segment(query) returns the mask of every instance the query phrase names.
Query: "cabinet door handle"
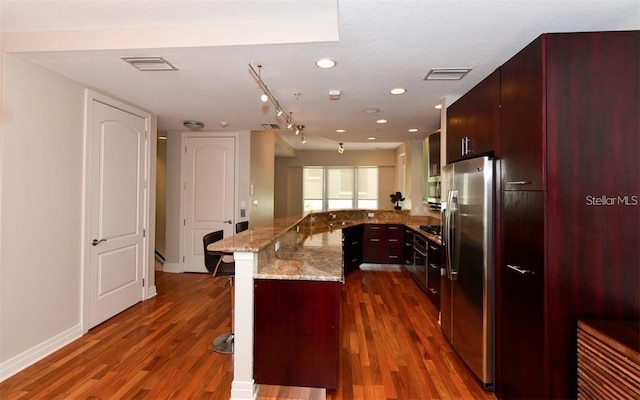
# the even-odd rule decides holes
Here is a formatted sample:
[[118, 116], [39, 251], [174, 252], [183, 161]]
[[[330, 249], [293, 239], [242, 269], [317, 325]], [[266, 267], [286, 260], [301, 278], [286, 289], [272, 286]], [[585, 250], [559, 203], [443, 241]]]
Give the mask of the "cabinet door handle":
[[517, 272], [523, 275], [533, 275], [536, 273], [535, 272], [516, 265], [513, 265], [507, 264], [507, 268], [508, 268]]
[[435, 246], [430, 245], [429, 248], [431, 250], [435, 251], [439, 250], [439, 248]]
[[436, 264], [430, 263], [429, 262], [429, 266], [433, 269], [440, 269], [440, 266]]
[[509, 185], [525, 185], [533, 183], [530, 181], [507, 181], [509, 182], [505, 182]]
[[438, 291], [432, 288], [429, 288], [429, 289], [434, 295], [439, 293], [438, 292]]
[[398, 239], [388, 239], [389, 242], [397, 242], [400, 240]]
[[379, 239], [370, 239], [371, 242], [378, 242], [381, 240]]

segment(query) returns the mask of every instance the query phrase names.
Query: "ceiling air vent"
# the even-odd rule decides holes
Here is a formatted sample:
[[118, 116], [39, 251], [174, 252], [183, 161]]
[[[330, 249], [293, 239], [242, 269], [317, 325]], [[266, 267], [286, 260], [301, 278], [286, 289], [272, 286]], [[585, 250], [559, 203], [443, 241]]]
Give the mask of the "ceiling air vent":
[[459, 80], [463, 78], [473, 68], [432, 68], [427, 74], [423, 80]]
[[265, 130], [279, 130], [280, 128], [277, 124], [267, 123], [263, 124], [262, 125]]
[[141, 71], [177, 71], [177, 69], [162, 57], [121, 57], [121, 59], [130, 64], [136, 68]]

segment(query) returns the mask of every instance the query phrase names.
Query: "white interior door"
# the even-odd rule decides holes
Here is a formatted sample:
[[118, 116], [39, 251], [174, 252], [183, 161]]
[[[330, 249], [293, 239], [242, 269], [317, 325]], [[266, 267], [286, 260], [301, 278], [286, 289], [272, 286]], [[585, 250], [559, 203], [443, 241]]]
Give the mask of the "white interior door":
[[185, 149], [186, 155], [183, 167], [184, 210], [183, 233], [183, 263], [185, 272], [207, 272], [204, 262], [204, 252], [202, 238], [208, 232], [219, 230], [224, 230], [224, 238], [233, 235], [235, 178], [235, 138], [227, 137], [186, 137], [185, 142]]
[[88, 315], [88, 328], [93, 327], [143, 299], [144, 246], [145, 176], [146, 120], [142, 117], [93, 100], [92, 106], [90, 149], [91, 155], [89, 169], [90, 177], [90, 239], [92, 243], [87, 244], [89, 250]]

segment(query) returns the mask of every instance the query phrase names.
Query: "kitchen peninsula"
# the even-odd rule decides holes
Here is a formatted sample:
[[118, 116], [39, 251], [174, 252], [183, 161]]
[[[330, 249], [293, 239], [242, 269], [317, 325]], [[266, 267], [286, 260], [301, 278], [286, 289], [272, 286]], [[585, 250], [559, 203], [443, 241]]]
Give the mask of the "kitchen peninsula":
[[[334, 365], [335, 380], [327, 386], [337, 385], [337, 354], [339, 323], [339, 303], [340, 287], [345, 278], [342, 260], [342, 228], [366, 224], [380, 224], [401, 225], [420, 233], [419, 225], [432, 222], [438, 217], [425, 215], [413, 216], [406, 211], [362, 210], [343, 210], [308, 214], [304, 217], [279, 219], [246, 231], [210, 245], [209, 249], [215, 251], [233, 252], [236, 259], [236, 280], [234, 321], [235, 333], [234, 376], [231, 393], [233, 399], [252, 399], [259, 383], [263, 383], [259, 376], [264, 374], [260, 367], [274, 373], [277, 369], [270, 365], [261, 365], [262, 347], [271, 347], [282, 353], [288, 350], [272, 343], [268, 346], [261, 344], [261, 339], [275, 337], [262, 329], [259, 315], [260, 305], [264, 303], [262, 286], [275, 285], [266, 289], [266, 300], [279, 302], [277, 294], [292, 284], [304, 288], [295, 299], [287, 299], [289, 304], [298, 305], [297, 310], [305, 309], [303, 305], [321, 304], [325, 310], [321, 313], [311, 310], [327, 320], [326, 324], [313, 324], [319, 329], [327, 326], [335, 335], [325, 332], [318, 333], [317, 338], [329, 338], [327, 343], [308, 345], [326, 356], [323, 362]], [[318, 377], [302, 377], [304, 383], [296, 386], [326, 387], [316, 384]], [[331, 340], [335, 340], [336, 352], [335, 357], [329, 352], [317, 350], [333, 346]], [[320, 302], [311, 302], [308, 297], [319, 296]], [[324, 374], [332, 376], [330, 364]], [[277, 325], [276, 321], [270, 321], [269, 328]], [[280, 308], [272, 303], [269, 309]], [[264, 377], [271, 384], [272, 377]], [[304, 332], [313, 338], [313, 332]], [[308, 363], [316, 368], [317, 363]], [[289, 314], [289, 320], [296, 319]], [[291, 387], [295, 382], [287, 382]]]

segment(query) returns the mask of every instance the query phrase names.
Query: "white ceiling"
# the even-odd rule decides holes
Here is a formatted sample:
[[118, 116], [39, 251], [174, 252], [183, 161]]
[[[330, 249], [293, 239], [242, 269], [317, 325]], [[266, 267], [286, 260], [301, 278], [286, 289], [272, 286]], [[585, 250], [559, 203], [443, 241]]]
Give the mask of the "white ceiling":
[[[556, 32], [640, 29], [640, 3], [636, 0], [477, 0], [473, 1], [429, 0], [129, 0], [0, 0], [0, 28], [6, 51], [158, 114], [158, 128], [169, 132], [184, 131], [183, 120], [200, 120], [209, 131], [263, 130], [263, 123], [276, 123], [284, 129], [277, 131], [294, 149], [337, 149], [338, 142], [343, 142], [346, 150], [390, 148], [413, 138], [421, 138], [439, 128], [441, 114], [433, 108], [437, 103], [454, 101], [543, 32]], [[306, 144], [286, 129], [283, 120], [276, 118], [272, 105], [259, 102], [260, 89], [249, 73], [248, 63], [263, 65], [261, 77], [284, 108], [292, 113], [295, 123], [305, 125]], [[178, 68], [177, 72], [140, 72], [121, 60], [121, 56], [162, 56]], [[471, 67], [472, 71], [460, 81], [423, 81], [430, 68]], [[313, 62], [320, 57], [331, 57], [339, 63], [331, 70], [320, 70]], [[392, 87], [405, 87], [408, 93], [395, 97], [388, 92]], [[329, 100], [328, 90], [341, 90], [341, 100]], [[377, 114], [367, 114], [361, 110], [373, 107], [382, 110]], [[383, 125], [374, 122], [381, 117], [390, 121]], [[408, 128], [419, 128], [419, 133], [409, 133]], [[345, 129], [347, 133], [336, 133], [335, 129]]]

